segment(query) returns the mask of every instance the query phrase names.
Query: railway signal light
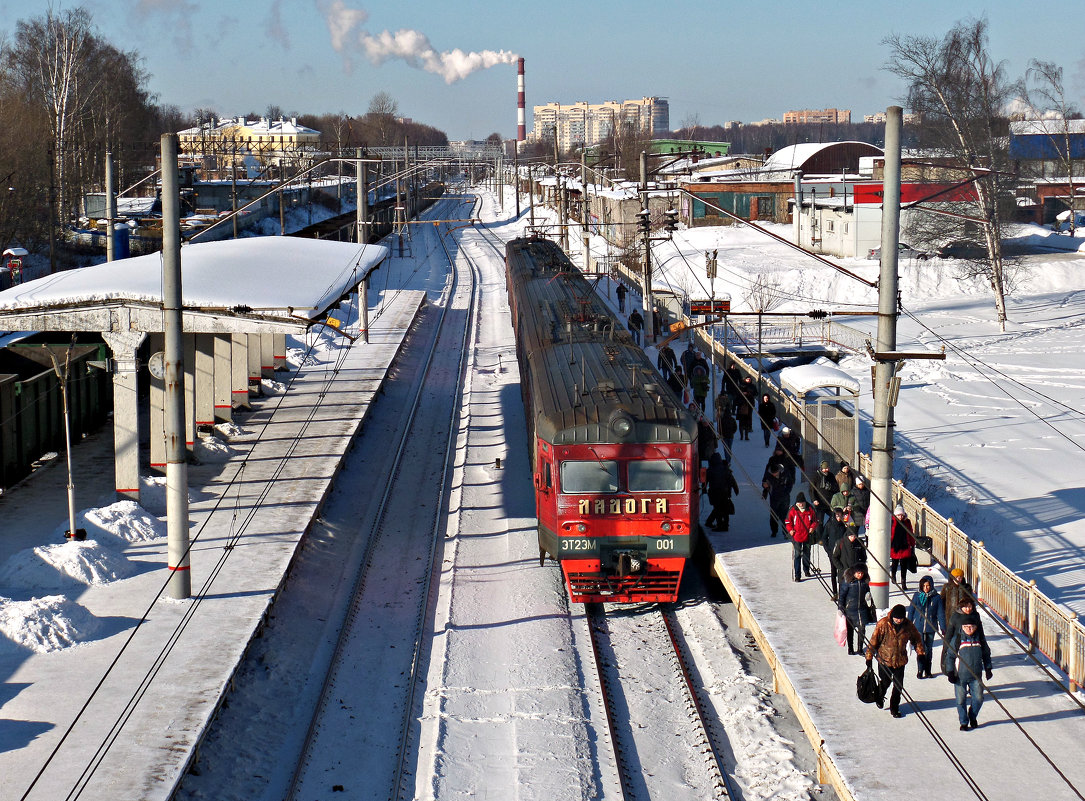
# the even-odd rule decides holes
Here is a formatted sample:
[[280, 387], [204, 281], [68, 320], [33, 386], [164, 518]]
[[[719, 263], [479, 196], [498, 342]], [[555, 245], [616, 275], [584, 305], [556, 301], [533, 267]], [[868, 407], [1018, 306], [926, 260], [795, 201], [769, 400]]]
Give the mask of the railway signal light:
[[644, 234], [650, 234], [651, 230], [651, 221], [649, 209], [643, 209], [636, 213], [638, 231]]
[[677, 230], [678, 222], [678, 210], [673, 208], [664, 211], [664, 229], [671, 234]]

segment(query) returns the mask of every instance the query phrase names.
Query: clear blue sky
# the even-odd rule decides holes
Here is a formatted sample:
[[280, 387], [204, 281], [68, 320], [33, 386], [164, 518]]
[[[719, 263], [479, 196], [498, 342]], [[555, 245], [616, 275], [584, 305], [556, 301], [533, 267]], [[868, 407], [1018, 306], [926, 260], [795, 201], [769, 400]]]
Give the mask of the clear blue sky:
[[[892, 33], [941, 36], [958, 20], [980, 15], [989, 19], [992, 56], [1006, 62], [1010, 77], [1022, 75], [1031, 57], [1052, 61], [1064, 67], [1068, 96], [1085, 108], [1085, 31], [1079, 0], [1030, 7], [1019, 0], [928, 0], [747, 3], [631, 0], [522, 2], [346, 0], [96, 0], [85, 2], [102, 34], [118, 48], [140, 52], [160, 100], [188, 110], [207, 106], [226, 116], [279, 106], [288, 112], [363, 114], [374, 93], [385, 90], [398, 101], [401, 114], [443, 129], [453, 138], [483, 138], [495, 130], [507, 138], [515, 135], [515, 65], [500, 63], [452, 82], [394, 56], [377, 65], [366, 57], [362, 35], [378, 38], [383, 31], [413, 30], [415, 50], [427, 41], [435, 52], [505, 51], [525, 57], [529, 130], [532, 104], [636, 98], [646, 95], [669, 96], [672, 128], [696, 114], [701, 124], [778, 118], [788, 109], [836, 107], [852, 109], [853, 120], [900, 102], [904, 87], [882, 68], [888, 55], [881, 39]], [[0, 32], [10, 37], [18, 20], [44, 14], [47, 0], [0, 0]], [[337, 51], [327, 19], [354, 20], [343, 28]], [[54, 8], [73, 8], [77, 3], [54, 1]]]

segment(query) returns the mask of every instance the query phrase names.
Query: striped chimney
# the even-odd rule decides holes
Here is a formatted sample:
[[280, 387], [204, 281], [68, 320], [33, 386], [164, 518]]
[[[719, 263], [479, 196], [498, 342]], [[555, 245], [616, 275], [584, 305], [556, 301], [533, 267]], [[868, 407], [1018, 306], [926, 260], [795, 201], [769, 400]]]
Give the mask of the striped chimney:
[[517, 112], [517, 142], [524, 142], [526, 138], [525, 97], [524, 70], [524, 58], [517, 58], [517, 81], [518, 89]]

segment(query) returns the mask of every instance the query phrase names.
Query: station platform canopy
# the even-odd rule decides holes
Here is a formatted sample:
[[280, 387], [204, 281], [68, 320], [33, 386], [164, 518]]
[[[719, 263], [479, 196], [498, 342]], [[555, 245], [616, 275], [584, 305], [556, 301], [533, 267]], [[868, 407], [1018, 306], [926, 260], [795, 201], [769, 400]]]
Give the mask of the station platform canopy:
[[832, 390], [844, 390], [853, 395], [859, 395], [860, 383], [846, 372], [825, 361], [820, 361], [815, 363], [786, 368], [780, 371], [779, 376], [782, 388], [801, 398], [819, 389]]
[[[196, 333], [289, 333], [305, 329], [351, 293], [389, 255], [387, 247], [280, 236], [266, 236], [187, 245], [181, 248], [183, 330]], [[162, 253], [154, 253], [46, 276], [0, 292], [0, 331], [32, 331], [162, 332]]]

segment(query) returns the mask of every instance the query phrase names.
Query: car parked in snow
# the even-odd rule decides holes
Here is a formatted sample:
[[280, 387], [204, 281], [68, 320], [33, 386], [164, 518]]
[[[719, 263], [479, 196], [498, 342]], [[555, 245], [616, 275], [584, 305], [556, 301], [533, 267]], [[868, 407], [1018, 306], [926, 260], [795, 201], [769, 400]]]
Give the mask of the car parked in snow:
[[986, 248], [978, 243], [966, 241], [955, 241], [942, 246], [937, 249], [936, 254], [939, 258], [970, 259], [985, 259], [988, 255]]
[[[916, 249], [907, 244], [902, 242], [898, 242], [898, 261], [903, 258], [918, 259], [922, 260], [929, 258], [931, 254], [929, 252]], [[880, 261], [881, 248], [877, 247], [869, 250], [867, 258]]]

